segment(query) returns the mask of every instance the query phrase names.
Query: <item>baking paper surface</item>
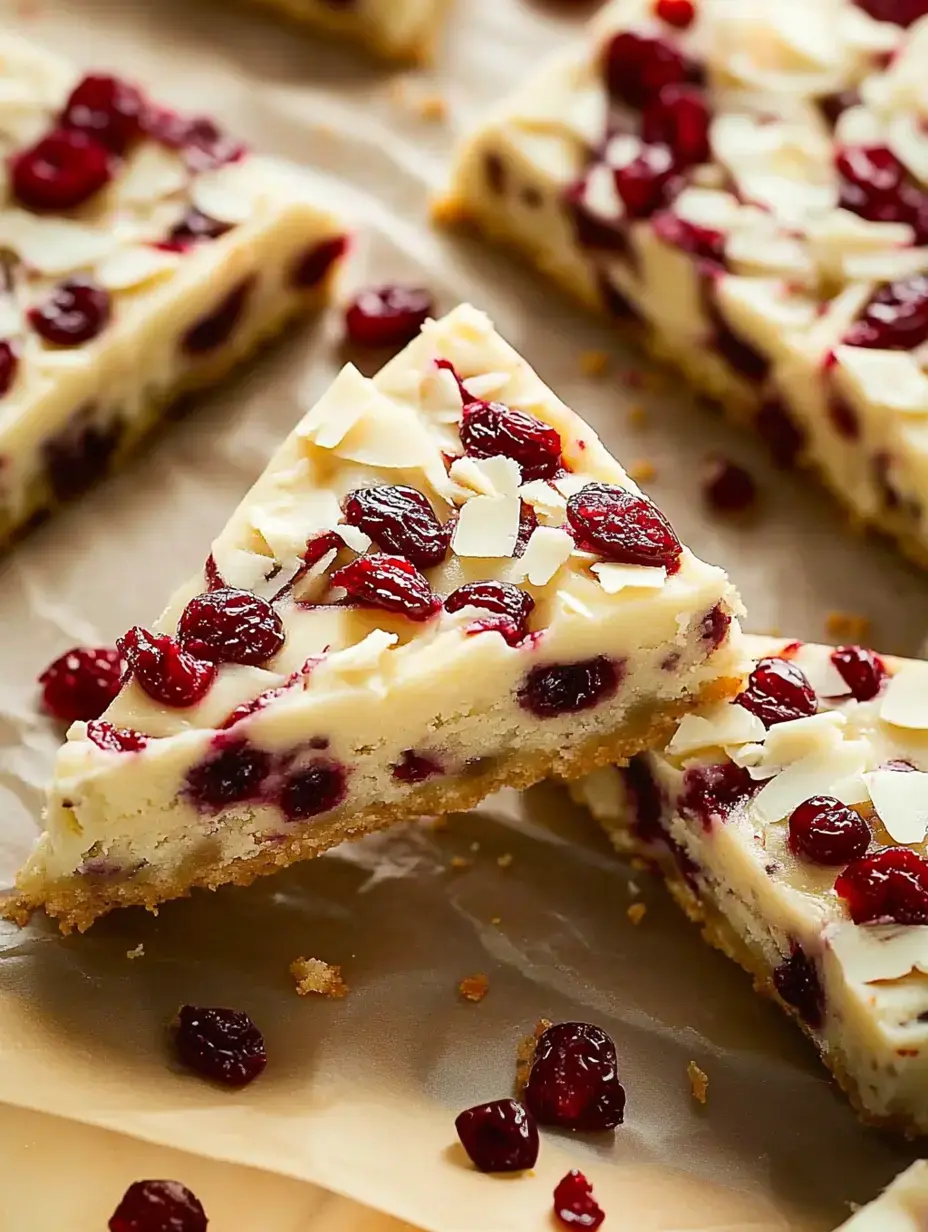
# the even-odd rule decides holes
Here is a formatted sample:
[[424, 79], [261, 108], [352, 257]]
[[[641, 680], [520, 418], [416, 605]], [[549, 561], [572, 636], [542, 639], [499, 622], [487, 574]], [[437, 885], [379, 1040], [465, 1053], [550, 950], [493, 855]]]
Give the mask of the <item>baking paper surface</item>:
[[[355, 1229], [374, 1219], [304, 1184], [308, 1181], [435, 1232], [533, 1232], [550, 1227], [550, 1191], [568, 1166], [581, 1166], [593, 1181], [612, 1230], [826, 1230], [884, 1185], [912, 1153], [861, 1127], [789, 1023], [751, 994], [748, 978], [704, 945], [648, 875], [620, 867], [591, 823], [554, 787], [516, 798], [505, 794], [439, 832], [417, 827], [379, 837], [253, 886], [167, 906], [157, 919], [125, 911], [66, 941], [42, 923], [0, 931], [0, 1102], [3, 1231], [100, 1229], [128, 1181], [158, 1165], [201, 1192], [217, 1230], [315, 1228]], [[213, 113], [260, 148], [316, 167], [332, 177], [331, 192], [363, 233], [345, 285], [410, 279], [430, 286], [444, 309], [465, 298], [477, 304], [627, 463], [646, 458], [657, 472], [649, 487], [694, 550], [729, 567], [750, 608], [749, 628], [822, 639], [827, 612], [858, 611], [872, 618], [874, 645], [913, 654], [925, 633], [925, 580], [881, 545], [851, 537], [838, 510], [804, 478], [774, 472], [753, 445], [664, 379], [661, 392], [629, 389], [619, 373], [644, 366], [557, 294], [479, 243], [427, 229], [427, 196], [443, 182], [451, 140], [575, 26], [588, 9], [515, 0], [459, 0], [434, 77], [413, 79], [220, 3], [157, 0], [43, 0], [36, 6], [0, 4], [4, 19], [91, 67], [113, 66], [156, 87], [160, 97]], [[151, 621], [174, 586], [203, 563], [210, 541], [309, 398], [322, 392], [343, 359], [337, 313], [291, 337], [156, 441], [130, 468], [30, 538], [0, 565], [0, 873], [7, 881], [32, 842], [57, 733], [36, 711], [35, 675], [75, 641], [111, 641], [131, 623]], [[605, 1140], [545, 1135], [535, 1176], [510, 1181], [479, 1176], [465, 1165], [452, 1125], [460, 1108], [511, 1093], [516, 1046], [539, 1018], [595, 1020], [614, 1035], [629, 1096], [627, 1124]], [[248, 1009], [268, 1037], [269, 1069], [250, 1089], [231, 1095], [171, 1069], [164, 1027], [182, 1001]], [[713, 450], [747, 463], [760, 484], [764, 508], [754, 524], [735, 528], [708, 515], [700, 503], [700, 467]], [[345, 1000], [297, 999], [287, 966], [299, 954], [340, 963], [352, 992]], [[597, 382], [581, 375], [581, 352], [608, 348], [613, 374]], [[457, 997], [457, 982], [483, 971], [490, 993], [478, 1006]], [[685, 1071], [691, 1058], [710, 1076], [707, 1107], [694, 1103]], [[417, 101], [439, 90], [450, 108], [446, 122], [425, 121]], [[627, 918], [633, 879], [649, 909], [637, 929]], [[67, 1205], [47, 1187], [48, 1161], [62, 1169]], [[630, 426], [632, 404], [647, 407], [645, 426]]]

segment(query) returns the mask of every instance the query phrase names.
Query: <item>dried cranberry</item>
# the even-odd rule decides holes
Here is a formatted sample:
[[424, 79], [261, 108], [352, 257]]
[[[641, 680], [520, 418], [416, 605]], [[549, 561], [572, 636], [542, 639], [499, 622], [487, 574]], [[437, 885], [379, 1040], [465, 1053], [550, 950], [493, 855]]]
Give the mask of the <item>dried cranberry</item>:
[[363, 290], [349, 305], [345, 314], [345, 323], [348, 340], [355, 345], [370, 348], [401, 347], [413, 339], [434, 309], [434, 303], [431, 294], [423, 288], [387, 285]]
[[732, 811], [742, 800], [748, 799], [760, 789], [763, 783], [754, 781], [746, 768], [730, 763], [692, 767], [685, 771], [682, 791], [677, 805], [682, 816], [700, 821], [707, 832], [714, 824], [725, 822]]
[[145, 101], [139, 89], [132, 84], [114, 76], [104, 75], [88, 75], [81, 80], [71, 93], [61, 115], [60, 123], [64, 128], [81, 131], [91, 136], [115, 154], [123, 154], [129, 145], [141, 135], [141, 120]]
[[833, 797], [825, 796], [813, 796], [802, 803], [793, 811], [789, 819], [789, 848], [797, 855], [813, 863], [824, 865], [844, 864], [865, 854], [873, 837], [868, 824], [859, 814]]
[[870, 221], [908, 224], [915, 229], [915, 243], [928, 242], [928, 194], [910, 178], [905, 167], [888, 147], [882, 146], [843, 147], [837, 154], [836, 165], [840, 178], [839, 204], [844, 208]]
[[167, 246], [183, 249], [198, 241], [218, 238], [232, 230], [232, 224], [210, 217], [194, 207], [190, 207], [168, 233]]
[[108, 1223], [109, 1232], [206, 1232], [208, 1221], [202, 1205], [193, 1193], [179, 1182], [168, 1180], [142, 1180], [131, 1184]]
[[561, 454], [562, 444], [558, 430], [530, 413], [499, 404], [471, 401], [463, 407], [460, 435], [466, 454], [471, 457], [486, 458], [501, 455], [515, 460], [520, 466], [523, 480], [549, 479], [555, 476], [562, 466]]
[[564, 1176], [554, 1190], [553, 1207], [556, 1216], [560, 1223], [572, 1229], [598, 1229], [605, 1219], [605, 1213], [594, 1198], [591, 1184], [583, 1174], [574, 1168]]
[[413, 750], [405, 750], [401, 756], [401, 760], [392, 767], [392, 776], [399, 781], [414, 783], [421, 782], [442, 772], [442, 767], [433, 757], [417, 753]]
[[833, 393], [828, 400], [827, 411], [829, 419], [839, 435], [850, 440], [857, 440], [860, 435], [860, 424], [856, 413], [852, 406], [843, 398]]
[[753, 478], [747, 470], [725, 458], [711, 459], [706, 479], [703, 484], [703, 492], [706, 502], [721, 513], [743, 513], [753, 505], [756, 499], [756, 486]]
[[859, 318], [843, 336], [844, 345], [893, 350], [913, 350], [928, 340], [928, 274], [914, 274], [882, 286], [868, 302]]
[[536, 1124], [530, 1114], [516, 1100], [504, 1099], [468, 1109], [459, 1114], [455, 1121], [457, 1133], [470, 1159], [481, 1172], [500, 1173], [522, 1171], [534, 1167], [539, 1152], [539, 1136]]
[[106, 425], [87, 421], [87, 417], [95, 410], [91, 407], [79, 413], [57, 434], [44, 442], [42, 450], [47, 470], [47, 479], [57, 500], [64, 501], [77, 496], [105, 473], [124, 433], [125, 425], [123, 419], [115, 419]]
[[767, 728], [779, 723], [813, 715], [818, 711], [815, 693], [802, 671], [794, 664], [781, 658], [771, 657], [759, 660], [751, 674], [746, 689], [735, 699], [737, 703], [758, 717]]
[[701, 622], [699, 632], [700, 640], [709, 644], [710, 652], [714, 651], [724, 642], [731, 624], [731, 614], [720, 604], [716, 604], [706, 615]]
[[242, 738], [225, 744], [213, 755], [191, 769], [187, 774], [186, 785], [187, 793], [196, 804], [207, 809], [215, 810], [260, 797], [262, 787], [271, 769], [272, 762], [269, 754], [251, 746]]
[[523, 1092], [524, 1105], [540, 1124], [558, 1126], [584, 1132], [609, 1131], [623, 1122], [626, 1093], [618, 1078], [615, 1045], [607, 1033], [595, 1025], [577, 1022], [565, 1022], [549, 1026], [538, 1039], [530, 1073]]
[[145, 132], [155, 140], [171, 148], [180, 150], [190, 170], [198, 172], [214, 169], [242, 159], [248, 150], [243, 144], [224, 133], [212, 118], [205, 116], [185, 116], [166, 108], [150, 106], [145, 110], [142, 119]]
[[106, 751], [123, 753], [139, 751], [147, 746], [148, 738], [143, 733], [129, 729], [118, 728], [103, 720], [93, 720], [87, 724], [87, 736], [96, 746]]
[[886, 921], [904, 925], [928, 924], [928, 862], [907, 847], [882, 849], [853, 861], [836, 879], [835, 891], [847, 904], [850, 915], [856, 925], [875, 921]]
[[347, 496], [344, 503], [345, 520], [350, 525], [357, 527], [369, 535], [382, 550], [404, 557], [421, 570], [443, 563], [449, 547], [449, 537], [428, 499], [420, 490], [404, 485], [391, 485], [358, 489]]
[[761, 384], [765, 382], [770, 372], [770, 359], [743, 337], [736, 333], [725, 318], [713, 297], [709, 296], [706, 303], [707, 314], [714, 325], [710, 344], [734, 371], [752, 383]]
[[677, 166], [670, 150], [665, 144], [643, 145], [640, 154], [624, 166], [613, 171], [615, 186], [624, 206], [627, 217], [634, 220], [648, 218], [656, 212], [668, 205], [675, 195], [680, 185]]
[[336, 236], [313, 246], [299, 257], [293, 266], [290, 277], [291, 284], [300, 289], [313, 289], [319, 285], [337, 262], [345, 255], [348, 249], [348, 239], [344, 236]]
[[256, 281], [255, 276], [249, 275], [233, 287], [220, 302], [213, 311], [198, 320], [186, 331], [181, 340], [181, 348], [189, 355], [197, 356], [217, 349], [228, 341], [244, 313], [248, 299]]
[[447, 597], [444, 606], [448, 612], [457, 612], [468, 605], [494, 613], [502, 619], [478, 622], [480, 630], [497, 630], [510, 645], [515, 645], [525, 637], [528, 619], [535, 606], [534, 600], [530, 594], [510, 583], [489, 580], [464, 584]]
[[260, 667], [279, 652], [285, 641], [285, 630], [280, 616], [266, 599], [245, 590], [224, 588], [200, 594], [189, 601], [178, 622], [177, 634], [183, 648], [198, 658], [213, 663], [232, 663]]
[[682, 52], [662, 37], [631, 31], [622, 31], [615, 35], [606, 46], [604, 54], [604, 70], [607, 87], [612, 98], [636, 108], [642, 108], [655, 98], [664, 86], [700, 80], [701, 74]]
[[386, 555], [360, 557], [331, 575], [331, 585], [345, 588], [350, 598], [361, 603], [405, 616], [412, 621], [421, 622], [430, 619], [441, 606], [441, 600], [434, 594], [428, 581], [411, 562], [402, 557]]
[[709, 133], [711, 118], [705, 95], [699, 88], [690, 85], [672, 84], [662, 88], [657, 97], [643, 112], [641, 134], [643, 140], [650, 143], [662, 143], [670, 148], [677, 168], [685, 168], [708, 161], [710, 157]]
[[854, 0], [858, 5], [877, 21], [892, 22], [904, 27], [908, 27], [928, 13], [928, 0]]
[[686, 29], [695, 20], [696, 10], [694, 0], [656, 0], [655, 11], [657, 17], [668, 24], [680, 29]]
[[104, 146], [83, 132], [58, 128], [13, 157], [10, 166], [11, 189], [16, 200], [28, 209], [37, 212], [60, 212], [75, 209], [86, 202], [109, 183], [112, 174], [110, 154]]
[[280, 797], [280, 807], [288, 820], [301, 821], [333, 809], [345, 799], [347, 775], [343, 767], [327, 759], [316, 759], [292, 774], [284, 785]]
[[182, 708], [195, 705], [206, 695], [216, 675], [216, 667], [212, 664], [199, 660], [185, 650], [170, 636], [152, 633], [136, 625], [117, 644], [127, 660], [132, 673], [141, 687], [153, 700], [168, 706]]
[[15, 381], [19, 365], [19, 355], [18, 348], [11, 341], [0, 341], [0, 398], [4, 397], [11, 389]]
[[593, 708], [616, 693], [624, 673], [624, 665], [603, 656], [573, 663], [534, 667], [527, 675], [518, 695], [519, 705], [540, 718], [552, 718]]
[[44, 708], [54, 717], [65, 722], [86, 721], [98, 718], [119, 693], [125, 663], [117, 649], [108, 647], [75, 647], [56, 659], [39, 677]]
[[695, 257], [713, 268], [725, 268], [725, 235], [721, 232], [693, 223], [668, 210], [654, 216], [652, 226], [655, 233], [662, 241]]
[[832, 652], [831, 661], [848, 686], [852, 696], [859, 702], [869, 701], [878, 695], [887, 676], [885, 666], [881, 658], [871, 650], [856, 645], [838, 647]]
[[592, 482], [570, 498], [567, 504], [567, 516], [579, 546], [598, 553], [608, 561], [649, 566], [664, 566], [670, 574], [677, 571], [683, 547], [666, 517], [647, 497], [613, 485]]
[[111, 314], [111, 299], [108, 292], [88, 278], [76, 277], [61, 282], [37, 305], [30, 309], [28, 315], [29, 323], [44, 340], [56, 346], [67, 347], [79, 346], [99, 335], [109, 322]]
[[755, 425], [759, 434], [766, 445], [776, 465], [782, 468], [788, 468], [794, 465], [805, 444], [805, 433], [790, 415], [780, 400], [775, 398], [765, 399], [756, 418]]
[[824, 1017], [825, 998], [817, 968], [800, 946], [795, 945], [789, 958], [774, 969], [772, 982], [782, 1000], [797, 1011], [802, 1019], [811, 1029], [816, 1030], [821, 1027]]
[[266, 1067], [267, 1059], [264, 1038], [249, 1016], [245, 1012], [224, 1008], [208, 1008], [185, 1005], [180, 1008], [174, 1027], [173, 1038], [178, 1057], [183, 1064], [204, 1076], [231, 1087], [245, 1086], [259, 1076]]

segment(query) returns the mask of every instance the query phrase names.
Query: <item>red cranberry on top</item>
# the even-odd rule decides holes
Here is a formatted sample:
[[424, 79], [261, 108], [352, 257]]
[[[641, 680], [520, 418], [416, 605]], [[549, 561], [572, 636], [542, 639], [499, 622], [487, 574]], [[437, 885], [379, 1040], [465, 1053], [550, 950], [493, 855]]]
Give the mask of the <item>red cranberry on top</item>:
[[50, 213], [70, 211], [86, 203], [110, 182], [112, 173], [110, 152], [98, 141], [83, 131], [62, 128], [53, 131], [13, 157], [10, 164], [11, 189], [14, 197], [24, 207], [35, 212]]
[[142, 134], [142, 117], [146, 102], [140, 90], [133, 84], [115, 76], [94, 74], [85, 76], [72, 91], [61, 114], [60, 121], [62, 127], [80, 131], [94, 138], [115, 154], [120, 155]]
[[348, 340], [355, 345], [370, 348], [402, 347], [416, 336], [427, 318], [433, 313], [434, 303], [431, 294], [423, 288], [391, 284], [367, 289], [359, 293], [346, 309], [345, 322]]
[[55, 718], [65, 722], [87, 721], [99, 718], [119, 692], [126, 664], [118, 650], [110, 647], [75, 647], [59, 657], [39, 676], [44, 707]]

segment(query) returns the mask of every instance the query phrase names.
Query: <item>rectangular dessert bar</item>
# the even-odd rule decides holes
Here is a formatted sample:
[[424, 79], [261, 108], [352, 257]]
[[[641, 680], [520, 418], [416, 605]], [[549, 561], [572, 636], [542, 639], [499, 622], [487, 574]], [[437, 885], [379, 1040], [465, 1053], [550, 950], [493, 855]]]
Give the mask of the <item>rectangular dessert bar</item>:
[[198, 886], [243, 883], [395, 821], [470, 807], [504, 784], [523, 788], [553, 772], [569, 778], [666, 740], [677, 718], [702, 702], [732, 696], [744, 676], [737, 598], [723, 571], [697, 560], [581, 419], [559, 401], [481, 313], [465, 305], [433, 322], [371, 381], [349, 365], [293, 431], [216, 540], [204, 568], [174, 596], [152, 630], [133, 628], [121, 642], [130, 677], [101, 720], [74, 724], [56, 762], [43, 837], [19, 878], [19, 913], [42, 906], [66, 928], [85, 926], [122, 903], [153, 905]]
[[928, 563], [928, 302], [928, 2], [916, 0], [614, 0], [596, 17], [582, 46], [559, 55], [494, 111], [460, 151], [449, 196], [437, 206], [440, 219], [465, 221], [524, 255], [574, 296], [639, 335], [656, 354], [680, 367], [696, 388], [720, 400], [734, 418], [754, 425], [780, 463], [809, 462], [858, 519], [886, 530], [919, 563]]
[[879, 1197], [860, 1209], [841, 1225], [837, 1232], [921, 1232], [928, 1224], [928, 1161], [920, 1160], [911, 1165], [892, 1182]]
[[866, 1120], [909, 1133], [928, 1134], [928, 699], [928, 663], [883, 657], [856, 645], [840, 648], [748, 637], [755, 663], [745, 690], [733, 700], [684, 719], [663, 751], [646, 754], [623, 769], [601, 769], [575, 787], [576, 797], [588, 805], [622, 853], [640, 855], [660, 866], [679, 905], [702, 927], [706, 938], [753, 973], [757, 987], [774, 997], [798, 1022]]
[[288, 320], [322, 306], [346, 246], [344, 227], [325, 207], [319, 184], [289, 165], [252, 155], [205, 116], [188, 116], [157, 106], [132, 83], [110, 75], [84, 75], [57, 56], [0, 30], [0, 146], [4, 177], [0, 216], [0, 545], [57, 503], [73, 496], [116, 463], [180, 395], [215, 382]]
[[251, 2], [289, 18], [338, 36], [353, 39], [377, 54], [394, 59], [413, 61], [427, 61], [431, 57], [448, 0], [251, 0]]

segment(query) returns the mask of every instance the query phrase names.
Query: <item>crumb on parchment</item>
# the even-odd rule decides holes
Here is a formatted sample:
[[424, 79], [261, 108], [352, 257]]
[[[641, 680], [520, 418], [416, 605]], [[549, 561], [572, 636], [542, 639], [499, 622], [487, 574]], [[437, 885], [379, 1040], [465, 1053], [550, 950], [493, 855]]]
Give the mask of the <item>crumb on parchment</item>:
[[701, 1104], [705, 1105], [707, 1101], [708, 1086], [709, 1082], [708, 1076], [692, 1059], [687, 1066], [687, 1074], [690, 1084], [693, 1097]]
[[497, 857], [496, 863], [500, 869], [505, 869], [511, 866], [514, 858], [511, 853], [504, 853]]
[[523, 1037], [518, 1044], [516, 1054], [516, 1089], [518, 1094], [526, 1084], [532, 1065], [538, 1039], [548, 1027], [552, 1025], [551, 1020], [541, 1018], [536, 1024], [532, 1035]]
[[652, 481], [656, 478], [657, 472], [655, 465], [651, 460], [643, 458], [633, 461], [627, 468], [627, 473], [634, 482], [639, 483], [648, 483]]
[[132, 949], [126, 951], [126, 955], [127, 959], [132, 960], [140, 958], [144, 956], [144, 944], [140, 942], [137, 946]]
[[609, 356], [607, 351], [590, 349], [582, 351], [579, 357], [579, 365], [582, 375], [591, 378], [602, 378], [607, 372], [609, 367]]
[[839, 642], [857, 644], [866, 642], [870, 636], [871, 623], [868, 617], [858, 613], [833, 611], [828, 613], [825, 623], [826, 631], [829, 637]]
[[296, 982], [296, 993], [301, 996], [315, 994], [338, 1000], [347, 995], [349, 989], [343, 980], [340, 967], [316, 958], [297, 957], [290, 965], [289, 969]]
[[458, 985], [458, 992], [463, 999], [474, 1003], [482, 1001], [489, 991], [489, 980], [484, 972], [463, 978]]
[[638, 925], [644, 917], [647, 911], [646, 903], [638, 901], [631, 904], [627, 910], [627, 917], [633, 925]]
[[627, 420], [629, 425], [634, 428], [639, 428], [644, 426], [647, 422], [648, 417], [646, 408], [641, 403], [633, 403], [628, 407], [627, 414]]
[[471, 867], [473, 861], [467, 857], [459, 855], [451, 856], [449, 863], [449, 867], [454, 870], [462, 870]]

